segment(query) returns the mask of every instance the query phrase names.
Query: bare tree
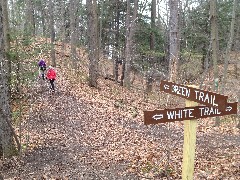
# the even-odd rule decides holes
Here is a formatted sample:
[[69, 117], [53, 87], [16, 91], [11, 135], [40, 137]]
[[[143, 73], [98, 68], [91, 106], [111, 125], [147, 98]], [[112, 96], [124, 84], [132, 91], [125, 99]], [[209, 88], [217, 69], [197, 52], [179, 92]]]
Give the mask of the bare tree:
[[234, 0], [233, 4], [232, 17], [231, 25], [230, 30], [230, 35], [226, 50], [225, 54], [224, 71], [221, 90], [222, 95], [224, 93], [226, 81], [227, 75], [228, 64], [230, 55], [231, 48], [233, 44], [234, 31], [235, 21], [236, 19], [235, 18], [236, 14], [237, 0]]
[[216, 12], [217, 1], [215, 0], [211, 0], [210, 3], [210, 13], [211, 29], [211, 33], [212, 51], [213, 67], [214, 75], [214, 79], [215, 83], [214, 87], [214, 91], [218, 91], [218, 69], [217, 65], [218, 61], [218, 51], [219, 53], [218, 44], [218, 36], [217, 19], [217, 10]]
[[115, 55], [114, 59], [115, 57], [114, 64], [114, 72], [113, 72], [116, 83], [118, 80], [118, 75], [119, 71], [118, 73], [119, 63], [119, 38], [120, 32], [119, 34], [120, 26], [120, 12], [119, 5], [120, 7], [120, 2], [119, 0], [115, 0], [116, 2], [116, 7], [115, 5], [116, 10], [115, 17], [115, 28], [116, 32], [115, 39], [116, 43], [115, 41]]
[[8, 73], [7, 69], [8, 65], [5, 57], [4, 46], [3, 22], [2, 11], [2, 3], [0, 0], [0, 88], [0, 138], [0, 156], [8, 157], [13, 155], [16, 151], [13, 138], [13, 133], [8, 123], [6, 123], [10, 121], [11, 114], [10, 109], [9, 99], [9, 95], [8, 91], [9, 87], [7, 80], [7, 73]]
[[179, 18], [179, 1], [177, 0], [169, 0], [170, 12], [170, 18], [169, 22], [170, 30], [169, 38], [170, 42], [169, 51], [169, 73], [169, 80], [172, 81], [176, 81], [178, 64], [179, 58], [179, 28], [178, 24]]
[[35, 24], [34, 9], [34, 4], [33, 0], [27, 0], [26, 3], [27, 4], [26, 7], [26, 16], [24, 28], [26, 34], [24, 35], [30, 35], [34, 36], [35, 34]]
[[[214, 91], [218, 92], [218, 80], [219, 82], [218, 75], [218, 65], [217, 67], [218, 59], [218, 51], [219, 53], [218, 46], [218, 36], [217, 19], [217, 14], [216, 9], [217, 1], [215, 0], [211, 0], [210, 3], [210, 13], [211, 29], [211, 33], [212, 51], [213, 66], [214, 80]], [[220, 119], [221, 118], [217, 117], [215, 119], [215, 125], [218, 126], [220, 125]]]
[[45, 9], [46, 9], [46, 2], [45, 1], [41, 1], [40, 3], [40, 7], [41, 19], [42, 33], [43, 36], [46, 36], [47, 32], [46, 34], [47, 29], [46, 24], [46, 18], [47, 20], [46, 16], [46, 12], [47, 13]]
[[10, 48], [10, 33], [9, 24], [8, 9], [8, 1], [6, 0], [1, 0], [2, 2], [2, 7], [3, 19], [3, 23], [4, 39], [5, 51], [8, 52]]
[[86, 2], [88, 17], [88, 38], [89, 56], [89, 85], [93, 87], [97, 87], [98, 72], [99, 54], [99, 46], [98, 39], [99, 41], [98, 29], [98, 25], [97, 8], [97, 4], [96, 0], [88, 0]]
[[[62, 0], [60, 5], [61, 7], [61, 34], [62, 50], [62, 55], [66, 54], [65, 53], [65, 49], [66, 37], [66, 14], [65, 16], [66, 10], [66, 4], [65, 0]], [[64, 57], [63, 55], [62, 57]]]
[[[2, 1], [1, 5], [2, 3], [2, 10], [3, 22], [3, 26], [4, 42], [5, 52], [9, 52], [10, 48], [10, 30], [9, 25], [8, 8], [8, 1], [6, 0], [0, 0]], [[12, 82], [11, 81], [11, 62], [10, 58], [7, 59], [8, 63], [8, 67], [7, 65], [8, 73], [8, 83]], [[11, 93], [10, 91], [10, 87], [9, 89], [9, 93]]]
[[76, 29], [77, 24], [77, 20], [78, 18], [77, 14], [78, 8], [78, 0], [70, 0], [70, 30], [71, 34], [70, 38], [71, 50], [71, 54], [72, 66], [75, 70], [76, 68], [76, 62], [77, 58], [76, 51], [76, 42], [77, 38], [76, 35], [77, 27]]
[[55, 36], [54, 21], [54, 0], [50, 0], [49, 3], [49, 7], [50, 21], [50, 25], [49, 23], [50, 27], [51, 43], [51, 65], [55, 67], [56, 65], [55, 49], [55, 45], [54, 44], [55, 40]]
[[151, 28], [152, 30], [150, 36], [150, 50], [154, 50], [155, 46], [155, 36], [154, 31], [156, 27], [156, 22], [155, 24], [156, 16], [156, 0], [152, 0], [151, 7]]
[[122, 77], [124, 77], [124, 86], [128, 88], [130, 87], [130, 75], [132, 63], [132, 54], [133, 46], [132, 48], [133, 42], [133, 36], [135, 32], [135, 22], [137, 18], [138, 4], [138, 0], [134, 0], [134, 9], [132, 22], [131, 23], [130, 14], [130, 1], [127, 1], [127, 9], [126, 26], [126, 41], [125, 58], [125, 62], [123, 65], [123, 70]]

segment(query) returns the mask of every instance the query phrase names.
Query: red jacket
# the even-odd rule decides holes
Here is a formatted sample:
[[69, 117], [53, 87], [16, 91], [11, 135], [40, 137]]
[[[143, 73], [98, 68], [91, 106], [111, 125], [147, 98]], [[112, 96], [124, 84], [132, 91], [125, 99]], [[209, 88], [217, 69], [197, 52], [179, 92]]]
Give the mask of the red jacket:
[[47, 74], [47, 78], [50, 79], [56, 79], [56, 74], [55, 70], [51, 68], [51, 69], [48, 70]]

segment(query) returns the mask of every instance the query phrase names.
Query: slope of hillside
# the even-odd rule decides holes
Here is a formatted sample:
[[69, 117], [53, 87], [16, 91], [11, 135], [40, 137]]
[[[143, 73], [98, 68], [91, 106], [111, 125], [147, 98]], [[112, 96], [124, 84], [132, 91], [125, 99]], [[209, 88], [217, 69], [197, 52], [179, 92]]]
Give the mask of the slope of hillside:
[[[69, 67], [64, 65], [68, 60], [67, 54], [61, 55], [60, 50], [57, 57], [59, 61], [57, 69], [56, 94], [51, 94], [48, 90], [48, 82], [35, 79], [27, 91], [30, 95], [28, 100], [31, 104], [28, 110], [23, 115], [22, 128], [22, 142], [28, 145], [21, 156], [3, 161], [0, 166], [4, 179], [129, 179], [181, 179], [182, 150], [183, 142], [183, 122], [144, 126], [143, 121], [143, 109], [165, 108], [167, 106], [178, 107], [183, 105], [184, 100], [175, 97], [172, 103], [166, 103], [166, 96], [163, 92], [158, 95], [149, 96], [147, 102], [143, 92], [136, 89], [128, 90], [102, 78], [99, 79], [99, 89], [88, 87], [86, 80], [86, 70], [79, 69], [82, 73], [73, 72]], [[214, 127], [213, 119], [200, 119], [197, 134], [196, 157], [194, 179], [237, 179], [240, 175], [239, 169], [240, 165], [240, 150], [239, 131], [233, 116], [229, 116], [220, 127]], [[80, 50], [79, 57], [85, 57]], [[36, 60], [26, 60], [26, 62], [35, 62]], [[48, 59], [48, 55], [44, 55]]]

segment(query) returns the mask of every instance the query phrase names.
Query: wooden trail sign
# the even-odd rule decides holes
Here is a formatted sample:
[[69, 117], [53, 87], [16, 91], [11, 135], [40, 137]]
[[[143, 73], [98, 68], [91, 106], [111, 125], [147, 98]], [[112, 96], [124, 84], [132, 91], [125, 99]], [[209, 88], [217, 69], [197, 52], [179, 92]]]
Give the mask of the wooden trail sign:
[[[216, 93], [205, 91], [199, 89], [195, 86], [186, 86], [173, 83], [162, 80], [160, 86], [160, 90], [171, 94], [179, 96], [186, 99], [186, 108], [167, 109], [150, 111], [144, 111], [144, 125], [163, 123], [168, 122], [180, 121], [184, 120], [184, 137], [183, 156], [182, 179], [185, 180], [193, 180], [195, 151], [196, 141], [197, 120], [193, 120], [195, 119], [227, 115], [233, 114], [237, 114], [237, 102], [233, 103], [227, 103], [227, 96], [221, 95]], [[198, 106], [197, 102], [207, 106]]]
[[237, 114], [237, 102], [233, 103], [227, 103], [227, 108], [223, 111], [219, 110], [217, 107], [201, 106], [187, 107], [183, 108], [169, 109], [158, 110], [150, 111], [144, 111], [144, 123], [145, 125], [162, 123], [169, 122], [179, 121], [196, 119], [209, 117], [224, 116], [224, 115]]
[[173, 95], [179, 96], [183, 98], [187, 99], [191, 101], [197, 102], [204, 105], [209, 106], [213, 106], [218, 107], [218, 109], [223, 111], [226, 109], [227, 103], [227, 99], [228, 97], [226, 96], [211, 92], [202, 90], [195, 88], [177, 84], [175, 83], [162, 80], [160, 86], [160, 90]]

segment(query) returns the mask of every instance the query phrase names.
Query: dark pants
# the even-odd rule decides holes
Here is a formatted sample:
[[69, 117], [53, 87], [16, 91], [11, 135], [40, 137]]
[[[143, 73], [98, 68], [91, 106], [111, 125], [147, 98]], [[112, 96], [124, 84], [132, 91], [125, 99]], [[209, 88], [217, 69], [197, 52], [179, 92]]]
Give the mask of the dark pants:
[[42, 74], [42, 79], [44, 80], [45, 79], [44, 74], [43, 72]]
[[55, 91], [54, 83], [55, 79], [49, 79], [51, 86], [50, 88], [54, 91]]

